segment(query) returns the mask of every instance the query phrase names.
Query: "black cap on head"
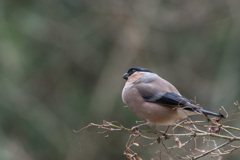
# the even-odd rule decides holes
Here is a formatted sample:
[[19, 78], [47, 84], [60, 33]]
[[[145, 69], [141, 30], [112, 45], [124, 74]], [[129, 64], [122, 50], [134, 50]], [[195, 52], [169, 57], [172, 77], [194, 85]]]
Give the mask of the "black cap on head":
[[132, 67], [134, 68], [130, 68], [127, 73], [126, 72], [123, 76], [123, 79], [127, 80], [129, 76], [131, 76], [133, 73], [138, 72], [147, 72], [154, 73], [150, 70], [145, 68], [137, 67]]

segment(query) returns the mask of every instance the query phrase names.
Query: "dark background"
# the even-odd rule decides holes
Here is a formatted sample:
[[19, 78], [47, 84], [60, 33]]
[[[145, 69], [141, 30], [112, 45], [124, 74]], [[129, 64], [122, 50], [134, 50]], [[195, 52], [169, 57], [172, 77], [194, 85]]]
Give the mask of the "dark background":
[[[72, 129], [78, 130], [92, 122], [102, 124], [102, 120], [117, 121], [129, 128], [133, 126], [138, 119], [129, 109], [124, 107], [121, 97], [121, 92], [125, 82], [121, 77], [129, 68], [138, 66], [148, 68], [169, 81], [178, 88], [182, 95], [190, 99], [197, 97], [197, 102], [207, 109], [217, 112], [219, 107], [223, 106], [229, 111], [235, 109], [234, 102], [240, 99], [240, 66], [239, 62], [240, 54], [240, 1], [235, 0], [132, 0], [11, 0], [0, 0], [0, 7], [0, 143], [0, 159], [13, 160], [87, 160], [126, 159], [123, 154], [129, 134], [125, 132], [108, 132], [100, 134], [98, 129], [89, 129], [85, 134], [80, 145], [81, 133], [75, 134]], [[133, 147], [143, 158], [148, 159], [159, 156], [155, 153], [163, 146], [156, 145], [152, 147]], [[234, 153], [223, 157], [225, 159], [238, 159], [236, 150]], [[240, 128], [238, 120], [227, 123]], [[104, 135], [109, 135], [108, 139], [104, 139]]]

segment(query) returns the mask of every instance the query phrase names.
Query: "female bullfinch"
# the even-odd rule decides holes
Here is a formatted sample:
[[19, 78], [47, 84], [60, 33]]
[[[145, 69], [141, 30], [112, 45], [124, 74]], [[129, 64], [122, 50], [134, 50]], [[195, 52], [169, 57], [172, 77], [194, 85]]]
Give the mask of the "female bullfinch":
[[160, 125], [167, 126], [172, 125], [179, 121], [184, 119], [190, 115], [196, 115], [200, 112], [206, 115], [210, 115], [225, 118], [222, 114], [204, 110], [200, 107], [190, 102], [187, 98], [183, 97], [175, 87], [170, 83], [148, 69], [144, 68], [137, 67], [127, 70], [129, 71], [122, 76], [126, 81], [125, 85], [122, 92], [122, 97], [123, 101], [130, 109], [134, 113], [140, 118], [146, 122], [146, 123], [133, 127], [133, 129], [137, 129], [141, 126], [149, 124], [152, 125]]

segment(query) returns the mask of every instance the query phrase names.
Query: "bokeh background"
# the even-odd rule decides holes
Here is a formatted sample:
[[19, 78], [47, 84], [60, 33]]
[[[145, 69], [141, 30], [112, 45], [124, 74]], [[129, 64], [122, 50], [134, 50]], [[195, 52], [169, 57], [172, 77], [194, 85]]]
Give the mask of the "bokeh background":
[[[82, 133], [74, 134], [73, 129], [77, 130], [87, 125], [91, 122], [102, 124], [102, 120], [117, 121], [127, 127], [132, 127], [138, 119], [129, 109], [124, 107], [121, 97], [121, 92], [125, 82], [121, 76], [131, 67], [138, 66], [148, 68], [155, 72], [175, 85], [184, 96], [190, 99], [197, 97], [197, 102], [211, 110], [217, 112], [219, 107], [223, 106], [229, 111], [235, 109], [234, 102], [240, 99], [240, 62], [240, 1], [234, 0], [130, 0], [0, 0], [0, 7], [0, 159], [5, 160], [95, 160], [126, 159], [123, 154], [129, 134], [124, 132], [98, 134], [99, 129], [89, 129], [79, 144]], [[134, 148], [145, 160], [159, 156], [155, 152], [163, 147], [157, 145], [152, 148]], [[223, 158], [239, 159], [236, 152]], [[239, 121], [232, 121], [227, 124], [240, 127]], [[104, 139], [105, 135], [109, 135], [109, 139]]]

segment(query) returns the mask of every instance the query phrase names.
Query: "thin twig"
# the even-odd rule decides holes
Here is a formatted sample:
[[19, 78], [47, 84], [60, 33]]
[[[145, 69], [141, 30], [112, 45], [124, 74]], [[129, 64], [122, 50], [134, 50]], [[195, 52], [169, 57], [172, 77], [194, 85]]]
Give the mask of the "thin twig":
[[197, 156], [191, 157], [191, 160], [195, 160], [200, 158], [218, 149], [223, 147], [232, 142], [233, 141], [229, 140], [228, 141], [210, 150], [202, 154]]
[[[192, 121], [188, 116], [187, 120], [184, 120], [177, 124], [175, 124], [172, 130], [172, 134], [166, 134], [160, 131], [155, 127], [155, 129], [150, 128], [149, 126], [147, 130], [135, 130], [127, 128], [122, 125], [116, 121], [109, 122], [107, 121], [103, 121], [103, 124], [99, 124], [91, 123], [88, 126], [84, 127], [78, 131], [73, 130], [76, 133], [83, 132], [80, 141], [81, 143], [83, 136], [88, 128], [92, 126], [98, 127], [99, 129], [103, 129], [103, 131], [98, 133], [103, 133], [111, 131], [126, 131], [130, 133], [129, 137], [124, 154], [127, 158], [134, 160], [141, 158], [131, 149], [133, 145], [136, 146], [144, 147], [155, 144], [161, 143], [164, 148], [156, 152], [160, 153], [158, 159], [164, 159], [160, 156], [165, 156], [166, 159], [172, 159], [176, 157], [183, 159], [188, 159], [195, 160], [205, 156], [209, 154], [213, 157], [229, 154], [236, 150], [240, 149], [240, 146], [236, 146], [230, 145], [231, 149], [225, 150], [225, 146], [235, 141], [240, 141], [240, 136], [235, 136], [230, 130], [240, 131], [240, 128], [235, 127], [222, 124], [226, 122], [231, 120], [222, 121], [222, 119], [212, 118], [210, 119], [200, 112], [203, 117], [210, 121]], [[206, 149], [197, 149], [197, 142], [199, 137], [203, 137], [203, 144], [206, 140], [207, 144]], [[171, 146], [166, 146], [164, 140], [167, 137], [171, 138], [174, 137], [177, 145]], [[194, 138], [195, 146], [195, 151], [193, 152], [191, 148], [188, 152], [184, 147], [192, 141]], [[179, 155], [171, 157], [174, 149], [180, 149], [184, 151], [185, 157]], [[237, 114], [236, 112], [240, 107], [237, 101], [235, 104], [237, 107], [230, 116], [228, 114], [222, 106], [222, 108], [226, 113], [226, 118]], [[221, 144], [217, 145], [217, 140], [211, 138], [226, 139], [227, 141]], [[138, 142], [142, 139], [147, 139], [151, 141], [151, 142], [144, 145]], [[182, 137], [188, 137], [190, 138], [183, 143], [181, 142]], [[227, 135], [220, 134], [220, 130], [224, 131], [229, 134]], [[184, 131], [184, 133], [179, 133], [177, 132], [179, 128], [183, 128], [179, 131]], [[209, 142], [213, 142], [215, 146], [210, 146]]]

